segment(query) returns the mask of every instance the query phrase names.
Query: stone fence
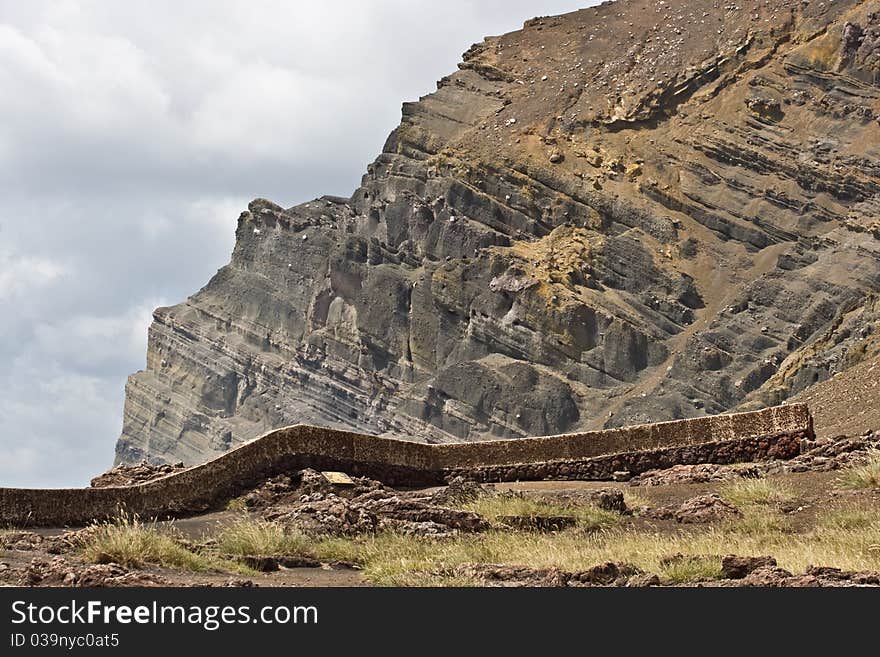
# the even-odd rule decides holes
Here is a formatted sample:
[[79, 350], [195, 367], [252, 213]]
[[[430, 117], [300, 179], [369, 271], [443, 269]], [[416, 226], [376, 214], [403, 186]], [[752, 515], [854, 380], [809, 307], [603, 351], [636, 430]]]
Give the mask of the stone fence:
[[707, 417], [567, 435], [486, 442], [431, 445], [306, 426], [296, 426], [272, 431], [209, 462], [142, 484], [124, 487], [43, 490], [0, 488], [0, 526], [76, 526], [116, 516], [121, 510], [147, 518], [164, 518], [191, 515], [222, 507], [229, 500], [250, 489], [269, 477], [306, 468], [347, 472], [352, 475], [368, 476], [397, 487], [421, 487], [439, 485], [459, 474], [483, 481], [574, 480], [607, 480], [624, 471], [634, 475], [651, 469], [679, 464], [746, 462], [770, 459], [788, 459], [798, 454], [801, 440], [814, 437], [812, 417], [806, 405], [789, 405], [747, 413]]

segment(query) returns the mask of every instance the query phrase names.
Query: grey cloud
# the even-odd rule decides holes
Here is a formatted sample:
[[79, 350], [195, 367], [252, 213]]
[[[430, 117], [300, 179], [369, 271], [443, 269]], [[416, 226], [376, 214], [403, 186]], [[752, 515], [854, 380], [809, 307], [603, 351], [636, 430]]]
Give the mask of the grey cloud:
[[309, 3], [231, 0], [180, 2], [123, 3], [108, 1], [0, 2], [0, 195], [0, 485], [39, 486], [81, 485], [110, 463], [121, 422], [125, 377], [144, 365], [147, 326], [153, 306], [179, 302], [204, 284], [229, 258], [237, 215], [251, 197], [265, 196], [287, 206], [324, 194], [349, 195], [399, 119], [400, 103], [431, 92], [437, 79], [454, 70], [462, 52], [484, 36], [517, 29], [527, 17], [570, 11], [585, 3], [548, 0], [418, 2], [400, 0]]

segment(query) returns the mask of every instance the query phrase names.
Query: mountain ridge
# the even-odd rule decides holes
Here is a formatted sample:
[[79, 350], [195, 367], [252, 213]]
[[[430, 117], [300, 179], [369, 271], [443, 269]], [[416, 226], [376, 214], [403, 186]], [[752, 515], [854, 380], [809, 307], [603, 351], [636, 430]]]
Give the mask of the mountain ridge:
[[325, 197], [288, 209], [259, 198], [239, 218], [232, 260], [202, 290], [181, 305], [156, 311], [149, 335], [147, 369], [129, 378], [117, 461], [203, 461], [270, 429], [302, 422], [432, 443], [543, 435], [695, 416], [778, 403], [875, 353], [880, 269], [879, 223], [880, 3], [848, 1], [821, 4], [786, 1], [725, 5], [709, 0], [691, 2], [619, 1], [561, 16], [533, 19], [520, 31], [488, 39], [468, 49], [458, 71], [440, 81], [436, 92], [402, 107], [402, 120], [350, 199]]

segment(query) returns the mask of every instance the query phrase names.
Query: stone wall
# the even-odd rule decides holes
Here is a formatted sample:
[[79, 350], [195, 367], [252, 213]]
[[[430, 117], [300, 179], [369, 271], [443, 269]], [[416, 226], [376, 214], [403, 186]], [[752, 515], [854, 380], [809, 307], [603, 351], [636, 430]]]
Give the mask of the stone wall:
[[78, 525], [115, 516], [121, 509], [145, 517], [172, 517], [193, 514], [216, 508], [265, 479], [277, 474], [308, 467], [320, 470], [335, 470], [376, 478], [388, 484], [403, 487], [439, 485], [452, 475], [463, 474], [485, 481], [572, 479], [607, 480], [618, 470], [638, 474], [649, 469], [683, 463], [730, 463], [796, 456], [801, 439], [814, 437], [812, 418], [806, 405], [789, 405], [749, 413], [709, 417], [570, 435], [488, 442], [434, 445], [401, 441], [316, 427], [298, 426], [276, 430], [204, 464], [147, 483], [126, 487], [45, 490], [0, 488], [0, 526], [51, 526]]

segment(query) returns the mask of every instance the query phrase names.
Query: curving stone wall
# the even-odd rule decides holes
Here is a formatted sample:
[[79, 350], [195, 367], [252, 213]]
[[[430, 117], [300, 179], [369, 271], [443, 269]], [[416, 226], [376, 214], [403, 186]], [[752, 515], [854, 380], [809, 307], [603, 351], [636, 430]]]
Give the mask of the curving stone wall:
[[76, 489], [0, 489], [0, 526], [55, 526], [78, 525], [115, 516], [122, 510], [145, 517], [173, 517], [193, 514], [216, 508], [265, 479], [281, 473], [306, 468], [344, 471], [354, 475], [369, 476], [394, 486], [409, 487], [439, 485], [453, 475], [464, 474], [483, 481], [575, 479], [606, 480], [619, 470], [635, 475], [650, 469], [682, 463], [727, 463], [793, 457], [798, 453], [801, 439], [814, 437], [812, 417], [806, 405], [789, 405], [748, 413], [699, 418], [601, 431], [548, 437], [474, 443], [427, 445], [310, 426], [297, 426], [276, 430], [204, 464], [137, 486]]

